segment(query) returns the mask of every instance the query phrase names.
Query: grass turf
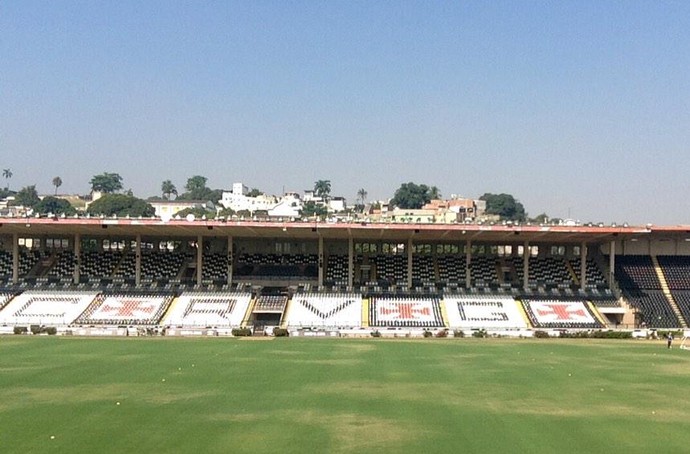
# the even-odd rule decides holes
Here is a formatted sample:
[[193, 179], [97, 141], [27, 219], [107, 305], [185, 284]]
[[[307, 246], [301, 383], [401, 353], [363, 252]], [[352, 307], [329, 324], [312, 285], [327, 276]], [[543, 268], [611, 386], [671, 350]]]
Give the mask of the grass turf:
[[0, 338], [0, 452], [202, 452], [206, 453], [319, 452], [559, 452], [687, 452], [690, 429], [690, 400], [687, 396], [690, 351], [664, 349], [662, 342], [569, 340], [380, 340], [277, 339], [269, 341], [226, 339], [96, 339], [16, 336]]

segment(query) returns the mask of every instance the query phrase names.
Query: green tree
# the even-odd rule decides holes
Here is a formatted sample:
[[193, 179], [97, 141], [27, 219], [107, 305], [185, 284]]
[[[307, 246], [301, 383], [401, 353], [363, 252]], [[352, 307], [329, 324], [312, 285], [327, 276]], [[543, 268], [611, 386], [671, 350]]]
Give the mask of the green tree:
[[227, 208], [222, 208], [217, 214], [218, 217], [223, 217], [227, 218], [232, 216], [236, 214], [236, 213], [233, 209]]
[[247, 194], [248, 197], [257, 197], [264, 194], [263, 192], [256, 188], [252, 188]]
[[325, 216], [329, 215], [328, 214], [329, 197], [331, 190], [331, 184], [330, 180], [319, 180], [315, 182], [314, 189], [314, 193], [316, 196], [321, 198], [324, 206]]
[[531, 219], [531, 223], [532, 222], [539, 224], [544, 224], [548, 223], [550, 219], [548, 215], [546, 213], [542, 213]]
[[431, 186], [430, 190], [429, 191], [429, 195], [431, 200], [437, 200], [441, 199], [442, 196], [440, 190], [435, 186]]
[[357, 198], [360, 202], [363, 211], [368, 194], [368, 193], [364, 188], [360, 188], [357, 193]]
[[325, 206], [321, 205], [317, 205], [314, 201], [309, 201], [304, 204], [300, 213], [301, 217], [311, 217], [315, 216], [323, 218], [327, 215], [327, 211]]
[[315, 196], [320, 197], [326, 202], [331, 191], [331, 184], [330, 180], [319, 180], [315, 182], [314, 188], [314, 192]]
[[134, 217], [142, 216], [143, 217], [150, 217], [155, 214], [155, 210], [150, 204], [145, 201], [129, 195], [123, 194], [107, 194], [89, 205], [88, 213], [92, 215], [104, 215], [109, 216], [116, 215], [120, 217], [128, 215]]
[[105, 173], [94, 176], [90, 181], [91, 188], [93, 192], [100, 192], [108, 194], [114, 193], [123, 189], [122, 181], [122, 177], [116, 173]]
[[173, 195], [177, 196], [178, 192], [175, 185], [170, 181], [172, 180], [166, 180], [162, 182], [161, 189], [163, 196], [165, 200], [170, 200], [171, 195]]
[[186, 200], [209, 201], [215, 203], [222, 198], [222, 191], [218, 189], [211, 189], [206, 186], [207, 178], [203, 176], [196, 175], [188, 179], [185, 188], [186, 192], [178, 196], [176, 200]]
[[57, 215], [61, 214], [70, 215], [76, 214], [76, 210], [67, 200], [61, 199], [51, 196], [46, 196], [39, 203], [34, 206], [35, 211], [40, 214], [47, 214], [51, 213]]
[[30, 186], [27, 186], [18, 191], [15, 197], [14, 205], [32, 208], [40, 202], [40, 199], [37, 192], [35, 184]]
[[201, 191], [202, 190], [207, 189], [206, 182], [207, 184], [207, 177], [196, 175], [189, 178], [185, 187], [186, 191], [189, 192]]
[[503, 220], [524, 221], [526, 218], [526, 213], [523, 205], [511, 195], [503, 193], [499, 194], [486, 193], [479, 198], [486, 202], [486, 214], [498, 215]]
[[206, 219], [213, 219], [217, 216], [215, 211], [211, 211], [202, 206], [197, 206], [195, 207], [186, 208], [176, 213], [175, 216], [180, 216], [181, 218], [185, 218], [190, 214], [194, 215], [196, 219], [202, 219], [205, 215]]
[[9, 180], [13, 175], [11, 169], [7, 168], [8, 169], [3, 169], [3, 176], [6, 180], [6, 189], [9, 190]]
[[55, 195], [57, 195], [58, 188], [63, 184], [61, 177], [57, 176], [52, 179], [52, 185], [55, 186]]
[[[432, 190], [425, 184], [418, 185], [412, 182], [404, 183], [396, 191], [393, 198], [391, 200], [391, 204], [399, 208], [406, 209], [420, 209], [432, 199]], [[435, 190], [438, 196], [438, 189]]]

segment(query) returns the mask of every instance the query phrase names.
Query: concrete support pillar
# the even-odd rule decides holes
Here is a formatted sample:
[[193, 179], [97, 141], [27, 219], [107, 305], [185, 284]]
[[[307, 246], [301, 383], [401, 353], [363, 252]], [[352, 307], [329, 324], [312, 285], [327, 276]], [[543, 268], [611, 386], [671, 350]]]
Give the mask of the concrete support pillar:
[[529, 259], [531, 255], [531, 251], [530, 244], [527, 240], [523, 244], [523, 258], [522, 271], [523, 273], [522, 286], [525, 290], [529, 289]]
[[141, 283], [141, 235], [136, 235], [135, 254], [135, 285], [138, 287]]
[[13, 233], [12, 250], [13, 259], [12, 274], [12, 280], [13, 284], [17, 284], [19, 277], [19, 244], [18, 242], [19, 238], [17, 233]]
[[580, 248], [580, 257], [581, 261], [580, 266], [580, 289], [584, 291], [586, 288], [587, 281], [586, 280], [587, 252], [587, 244], [583, 241]]
[[196, 268], [196, 285], [201, 287], [202, 281], [202, 276], [203, 268], [202, 270], [203, 262], [202, 260], [203, 256], [203, 237], [200, 235], [198, 235], [197, 240], [197, 245]]
[[466, 249], [465, 272], [465, 287], [469, 289], [471, 286], [471, 263], [472, 255], [471, 251], [472, 247], [472, 243], [469, 239], [466, 243]]
[[609, 270], [608, 279], [609, 287], [612, 288], [615, 281], [615, 265], [616, 245], [616, 241], [614, 240], [610, 242], [609, 259]]
[[353, 286], [354, 272], [354, 239], [350, 236], [348, 240], [348, 286], [351, 287]]
[[411, 289], [413, 284], [413, 248], [414, 246], [412, 238], [409, 238], [407, 245], [407, 285], [408, 289]]
[[234, 255], [233, 246], [233, 236], [228, 236], [227, 241], [227, 282], [228, 286], [232, 286], [233, 272]]
[[324, 244], [323, 237], [319, 235], [318, 240], [318, 285], [323, 287], [324, 277], [325, 262], [324, 251]]
[[75, 285], [79, 284], [80, 277], [81, 259], [81, 236], [78, 232], [74, 236], [74, 244], [73, 246], [74, 260], [73, 281]]

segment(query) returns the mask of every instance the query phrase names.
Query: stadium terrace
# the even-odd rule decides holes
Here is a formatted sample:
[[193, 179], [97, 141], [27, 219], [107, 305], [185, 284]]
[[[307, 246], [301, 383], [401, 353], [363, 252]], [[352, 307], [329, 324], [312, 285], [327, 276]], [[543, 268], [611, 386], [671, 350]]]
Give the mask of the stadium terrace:
[[54, 327], [58, 333], [85, 334], [126, 334], [145, 331], [170, 335], [199, 334], [229, 335], [241, 327], [255, 334], [272, 333], [276, 327], [296, 335], [411, 335], [448, 330], [469, 332], [481, 329], [509, 335], [529, 336], [536, 330], [577, 330], [687, 328], [690, 321], [690, 227], [634, 226], [606, 227], [516, 225], [308, 222], [274, 222], [182, 219], [52, 218], [0, 218], [0, 328], [4, 334], [29, 326]]

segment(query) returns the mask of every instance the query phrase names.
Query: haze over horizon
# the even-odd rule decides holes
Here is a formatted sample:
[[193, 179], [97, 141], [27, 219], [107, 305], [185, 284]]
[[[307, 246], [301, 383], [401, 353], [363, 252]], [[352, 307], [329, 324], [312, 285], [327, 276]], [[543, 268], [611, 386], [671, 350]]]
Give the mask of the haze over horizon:
[[229, 2], [126, 1], [7, 1], [0, 6], [0, 169], [12, 169], [13, 177], [0, 183], [16, 189], [35, 183], [41, 194], [53, 193], [52, 177], [62, 177], [61, 193], [88, 193], [91, 176], [105, 172], [120, 173], [125, 188], [143, 198], [160, 194], [161, 181], [171, 179], [181, 192], [189, 176], [206, 175], [209, 187], [230, 189], [238, 181], [271, 194], [311, 189], [317, 179], [330, 179], [333, 193], [354, 202], [359, 188], [367, 189], [369, 200], [386, 199], [405, 181], [437, 186], [446, 198], [453, 194], [476, 198], [487, 192], [513, 194], [532, 216], [571, 217], [582, 221], [642, 224], [690, 224], [690, 1], [447, 2], [283, 1]]

